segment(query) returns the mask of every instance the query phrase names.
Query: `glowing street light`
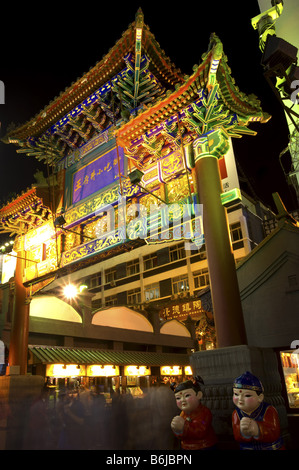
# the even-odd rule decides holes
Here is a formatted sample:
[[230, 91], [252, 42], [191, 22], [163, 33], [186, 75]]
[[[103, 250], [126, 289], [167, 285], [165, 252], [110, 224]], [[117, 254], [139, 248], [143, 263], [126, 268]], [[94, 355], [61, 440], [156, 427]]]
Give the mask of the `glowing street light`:
[[63, 292], [65, 297], [70, 300], [75, 298], [77, 296], [78, 292], [77, 288], [76, 286], [72, 284], [69, 284], [64, 287]]
[[69, 300], [75, 299], [78, 295], [82, 294], [83, 291], [89, 288], [88, 287], [86, 284], [82, 284], [78, 287], [73, 284], [68, 284], [64, 286], [63, 291], [64, 297], [65, 297]]

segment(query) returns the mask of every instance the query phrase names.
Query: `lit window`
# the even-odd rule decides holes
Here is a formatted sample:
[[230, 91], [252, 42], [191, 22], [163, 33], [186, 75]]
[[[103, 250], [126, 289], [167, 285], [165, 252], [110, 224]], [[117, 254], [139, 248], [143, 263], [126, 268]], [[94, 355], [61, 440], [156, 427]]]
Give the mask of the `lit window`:
[[209, 285], [209, 276], [207, 267], [200, 270], [201, 271], [194, 272], [194, 286], [196, 289], [205, 287]]
[[109, 306], [117, 305], [117, 296], [107, 296], [105, 299], [105, 305], [106, 307]]
[[89, 287], [92, 288], [97, 287], [101, 285], [101, 275], [102, 274], [98, 273], [89, 278]]
[[156, 299], [160, 297], [160, 294], [159, 283], [155, 283], [153, 284], [152, 284], [145, 286], [145, 300], [148, 301]]
[[243, 236], [240, 222], [239, 222], [236, 223], [230, 225], [230, 233], [233, 250], [234, 250], [244, 247]]
[[111, 268], [106, 270], [105, 271], [105, 280], [106, 284], [109, 283], [110, 283], [116, 280], [116, 270], [115, 268]]
[[179, 276], [172, 279], [172, 288], [173, 294], [178, 294], [184, 292], [189, 291], [189, 285], [188, 276], [186, 275], [181, 275], [183, 276]]
[[157, 267], [157, 255], [155, 254], [151, 254], [149, 255], [148, 255], [143, 258], [144, 264], [144, 270], [148, 270], [153, 268], [156, 267]]
[[137, 259], [134, 260], [127, 263], [127, 276], [133, 275], [139, 273], [139, 260]]
[[137, 304], [141, 303], [141, 292], [139, 288], [135, 289], [133, 289], [128, 291], [127, 296], [128, 294], [128, 304]]
[[202, 258], [202, 260], [207, 258], [206, 253], [206, 247], [204, 243], [200, 248], [197, 249], [193, 249], [191, 253], [191, 256], [198, 256], [198, 254], [201, 260]]
[[170, 261], [177, 261], [177, 260], [186, 258], [186, 254], [184, 246], [184, 242], [177, 245], [170, 247], [169, 251], [170, 255]]

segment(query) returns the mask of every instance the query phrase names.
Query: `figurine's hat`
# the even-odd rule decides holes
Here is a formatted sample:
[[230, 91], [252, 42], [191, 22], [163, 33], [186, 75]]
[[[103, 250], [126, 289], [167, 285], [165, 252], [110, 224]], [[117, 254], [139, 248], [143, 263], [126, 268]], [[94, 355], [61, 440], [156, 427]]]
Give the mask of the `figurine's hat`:
[[261, 382], [258, 378], [248, 371], [243, 374], [235, 379], [233, 386], [233, 388], [246, 389], [253, 390], [257, 392], [262, 392], [264, 391], [263, 386]]

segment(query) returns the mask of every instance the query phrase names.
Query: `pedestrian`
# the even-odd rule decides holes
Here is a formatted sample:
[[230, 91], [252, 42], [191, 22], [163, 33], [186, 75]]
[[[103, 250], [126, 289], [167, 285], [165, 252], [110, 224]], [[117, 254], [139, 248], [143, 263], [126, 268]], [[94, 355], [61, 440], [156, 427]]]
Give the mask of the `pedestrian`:
[[95, 391], [91, 391], [90, 396], [89, 408], [90, 412], [88, 419], [86, 423], [87, 432], [88, 440], [88, 448], [96, 450], [105, 449], [106, 437], [107, 425], [108, 423], [107, 418], [107, 414], [106, 401], [103, 394], [98, 393]]
[[85, 429], [85, 414], [84, 407], [80, 401], [79, 394], [76, 389], [61, 396], [61, 402], [59, 405], [58, 413], [61, 425], [61, 430], [58, 445], [58, 450], [83, 450], [87, 448]]
[[177, 412], [177, 406], [173, 392], [168, 385], [161, 384], [160, 386], [154, 388], [151, 393], [150, 397], [151, 421], [151, 425], [153, 432], [152, 450], [171, 450], [178, 449], [177, 441], [169, 425], [170, 421]]
[[33, 402], [32, 406], [30, 407], [27, 422], [26, 429], [24, 435], [24, 442], [23, 444], [24, 450], [50, 450], [52, 442], [50, 422], [48, 412], [48, 403], [49, 391], [47, 387], [45, 386], [37, 400]]

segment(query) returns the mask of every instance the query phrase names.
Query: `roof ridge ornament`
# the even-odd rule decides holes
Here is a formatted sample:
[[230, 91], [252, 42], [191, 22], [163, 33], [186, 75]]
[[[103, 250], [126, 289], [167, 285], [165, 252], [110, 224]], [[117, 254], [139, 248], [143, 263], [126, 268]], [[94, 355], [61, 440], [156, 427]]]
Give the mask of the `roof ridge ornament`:
[[135, 24], [136, 35], [135, 40], [135, 55], [134, 78], [134, 86], [133, 107], [135, 108], [137, 107], [138, 95], [140, 83], [140, 73], [141, 61], [142, 39], [142, 32], [144, 24], [144, 16], [140, 7], [136, 15]]
[[219, 63], [223, 55], [223, 45], [221, 41], [218, 36], [214, 33], [213, 32], [210, 36], [210, 41], [209, 45], [208, 52], [212, 50], [212, 56], [208, 77], [207, 90], [210, 92], [216, 84], [217, 80], [216, 76], [218, 68]]
[[142, 28], [144, 25], [144, 15], [142, 10], [140, 6], [136, 14], [135, 18], [135, 22], [136, 28]]

